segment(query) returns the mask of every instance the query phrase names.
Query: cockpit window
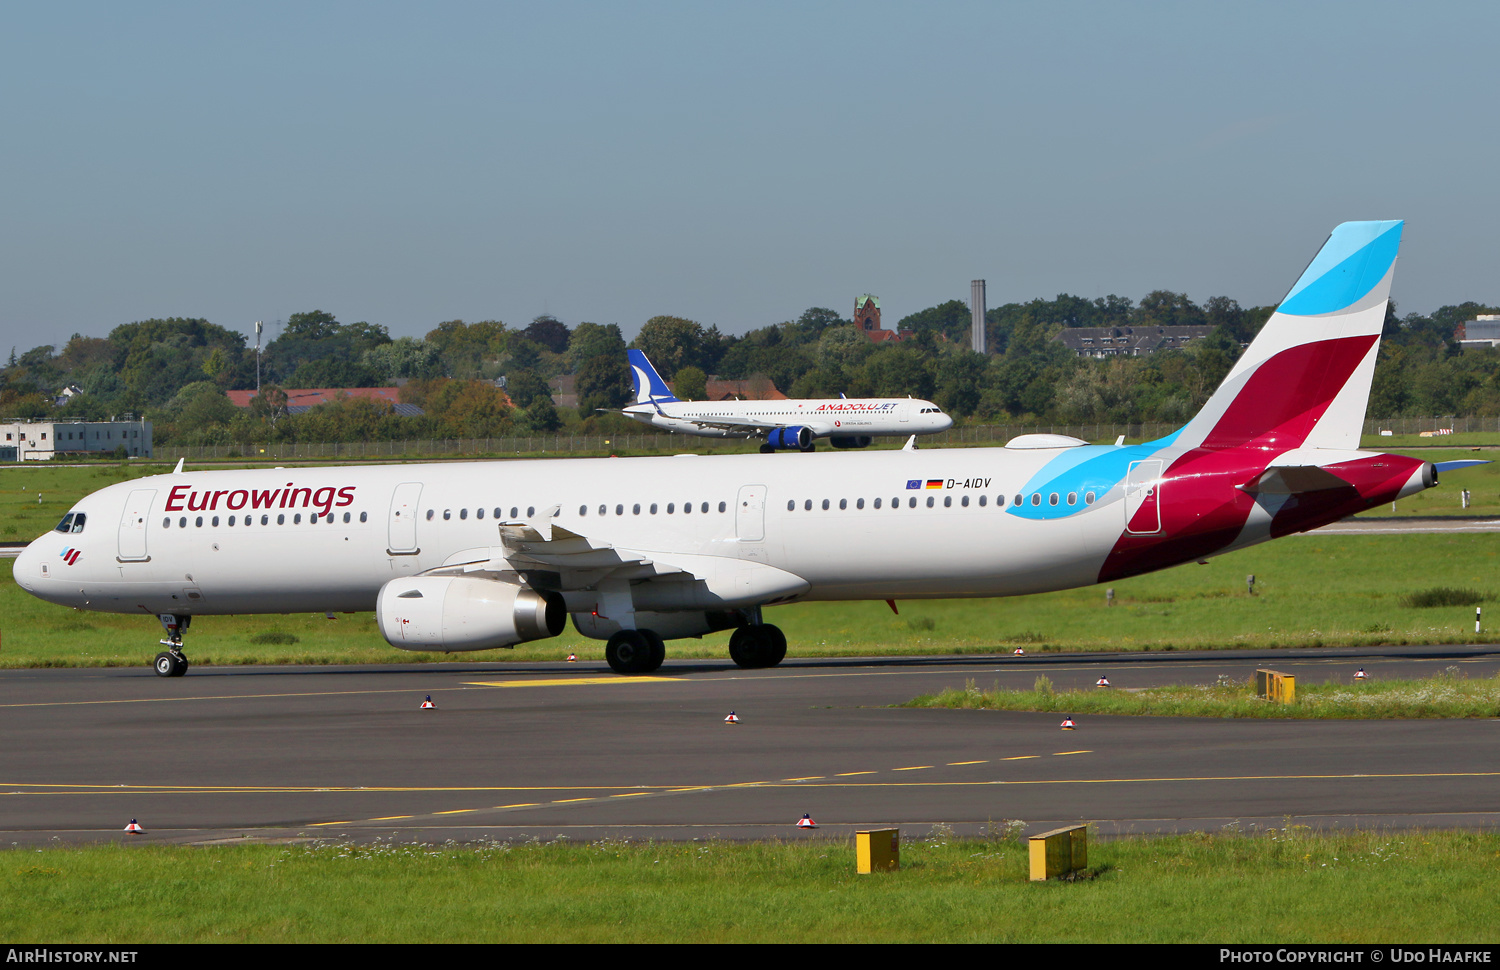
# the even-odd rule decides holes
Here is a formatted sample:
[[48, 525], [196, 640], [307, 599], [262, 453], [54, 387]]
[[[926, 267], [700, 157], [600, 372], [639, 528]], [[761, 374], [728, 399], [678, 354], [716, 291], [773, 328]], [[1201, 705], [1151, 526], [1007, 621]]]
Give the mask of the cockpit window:
[[74, 513], [68, 513], [55, 528], [55, 531], [62, 533], [70, 533], [74, 517]]
[[55, 528], [57, 532], [66, 534], [70, 533], [75, 534], [83, 532], [86, 521], [86, 513], [67, 513]]
[[76, 513], [73, 518], [71, 533], [76, 534], [83, 532], [86, 521], [86, 515], [83, 513]]

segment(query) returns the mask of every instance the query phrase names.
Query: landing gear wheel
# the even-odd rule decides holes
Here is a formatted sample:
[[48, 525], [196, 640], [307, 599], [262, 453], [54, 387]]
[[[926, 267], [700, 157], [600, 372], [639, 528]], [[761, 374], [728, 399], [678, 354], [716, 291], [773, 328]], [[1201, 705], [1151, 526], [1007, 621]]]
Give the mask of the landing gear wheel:
[[787, 647], [785, 635], [775, 625], [765, 625], [741, 627], [731, 636], [729, 647], [731, 657], [739, 667], [751, 669], [774, 666], [784, 659]]
[[638, 631], [648, 640], [650, 647], [650, 664], [643, 672], [648, 673], [653, 672], [660, 668], [665, 659], [666, 649], [664, 641], [655, 631], [649, 630]]
[[659, 654], [651, 639], [659, 644], [661, 639], [648, 631], [622, 630], [611, 636], [606, 645], [606, 659], [612, 669], [621, 674], [649, 673], [657, 668], [664, 657], [665, 649], [663, 644]]
[[153, 667], [158, 676], [165, 677], [179, 677], [185, 674], [189, 666], [187, 659], [180, 654], [169, 651], [161, 651], [154, 659]]

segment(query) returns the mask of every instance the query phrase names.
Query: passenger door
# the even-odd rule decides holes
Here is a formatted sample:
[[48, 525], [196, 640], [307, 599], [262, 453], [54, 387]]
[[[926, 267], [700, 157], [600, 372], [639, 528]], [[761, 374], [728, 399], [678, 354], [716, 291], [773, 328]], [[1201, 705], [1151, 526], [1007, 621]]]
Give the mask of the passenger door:
[[417, 540], [418, 505], [423, 483], [402, 483], [396, 487], [390, 507], [388, 531], [388, 555], [417, 555], [420, 551]]
[[156, 493], [156, 489], [135, 489], [129, 493], [118, 531], [118, 562], [145, 562], [151, 560], [148, 552], [147, 531], [152, 504]]

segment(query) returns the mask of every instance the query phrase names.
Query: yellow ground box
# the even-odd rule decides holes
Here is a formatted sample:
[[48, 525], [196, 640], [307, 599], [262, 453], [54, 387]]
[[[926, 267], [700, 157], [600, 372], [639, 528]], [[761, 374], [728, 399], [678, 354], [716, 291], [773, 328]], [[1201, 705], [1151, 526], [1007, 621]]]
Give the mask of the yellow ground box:
[[888, 829], [864, 830], [856, 832], [857, 874], [869, 874], [873, 872], [899, 869], [899, 829]]
[[1290, 704], [1295, 702], [1295, 676], [1268, 669], [1256, 669], [1257, 696], [1272, 702]]
[[1056, 829], [1029, 838], [1030, 876], [1031, 881], [1043, 881], [1076, 872], [1087, 868], [1087, 826], [1080, 825]]

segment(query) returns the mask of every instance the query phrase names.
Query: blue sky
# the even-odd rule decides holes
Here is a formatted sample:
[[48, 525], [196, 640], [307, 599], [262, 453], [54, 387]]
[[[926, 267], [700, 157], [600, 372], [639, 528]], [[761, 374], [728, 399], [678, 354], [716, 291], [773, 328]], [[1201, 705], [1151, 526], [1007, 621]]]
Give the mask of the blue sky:
[[738, 333], [823, 305], [849, 315], [860, 292], [879, 294], [889, 320], [948, 299], [967, 300], [969, 279], [987, 278], [990, 305], [1058, 294], [1141, 296], [1152, 287], [1234, 298], [1247, 305], [1278, 301], [1338, 221], [1407, 219], [1394, 293], [1404, 313], [1468, 299], [1500, 303], [1496, 274], [1497, 7], [1477, 4], [868, 3], [5, 4], [0, 22], [0, 341], [23, 348], [154, 316], [200, 316], [240, 330], [314, 308], [420, 335], [442, 320], [498, 318], [522, 327], [538, 314], [620, 325], [630, 335], [652, 314], [682, 315]]

